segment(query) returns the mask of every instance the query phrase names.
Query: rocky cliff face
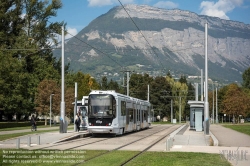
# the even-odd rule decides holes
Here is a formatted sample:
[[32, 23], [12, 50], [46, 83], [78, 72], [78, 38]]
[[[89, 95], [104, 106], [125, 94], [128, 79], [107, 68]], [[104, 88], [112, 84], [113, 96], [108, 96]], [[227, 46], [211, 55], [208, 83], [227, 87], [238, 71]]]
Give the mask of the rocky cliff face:
[[[80, 44], [84, 45], [81, 41], [74, 39], [70, 40], [65, 46], [66, 50], [65, 56], [67, 52], [71, 52], [68, 56], [68, 60], [83, 70], [93, 70], [97, 71], [98, 66], [103, 66], [102, 70], [112, 72], [117, 64], [111, 65], [112, 61], [104, 61], [103, 51], [111, 58], [121, 64], [125, 67], [140, 64], [152, 67], [150, 71], [163, 68], [182, 74], [195, 75], [199, 74], [200, 69], [204, 69], [204, 30], [204, 26], [207, 21], [208, 25], [208, 45], [209, 77], [215, 80], [219, 79], [233, 81], [241, 81], [241, 73], [250, 66], [250, 26], [239, 22], [224, 20], [218, 18], [198, 15], [192, 12], [175, 9], [176, 10], [166, 10], [143, 5], [126, 5], [125, 8], [140, 30], [138, 30], [122, 7], [117, 7], [112, 9], [106, 14], [99, 17], [93, 21], [76, 36], [93, 47], [86, 46], [82, 47], [72, 47], [72, 45]], [[86, 63], [93, 66], [85, 68]], [[149, 72], [148, 68], [143, 72]], [[93, 71], [88, 71], [94, 75]]]
[[[127, 5], [126, 8], [129, 14], [132, 18], [149, 19], [160, 19], [174, 22], [179, 21], [189, 23], [194, 23], [200, 26], [200, 27], [204, 27], [205, 23], [208, 22], [208, 33], [211, 29], [212, 32], [217, 31], [217, 33], [224, 33], [228, 31], [229, 34], [222, 36], [218, 35], [218, 36], [212, 34], [208, 36], [208, 57], [211, 62], [220, 64], [222, 67], [226, 65], [226, 60], [232, 61], [236, 65], [244, 68], [249, 67], [250, 63], [250, 25], [246, 25], [243, 23], [233, 21], [223, 20], [222, 19], [204, 16], [200, 16], [194, 13], [188, 11], [176, 10], [167, 10], [155, 8], [149, 6]], [[179, 59], [188, 65], [192, 66], [197, 67], [193, 60], [192, 55], [198, 54], [204, 56], [204, 29], [196, 29], [192, 27], [179, 31], [165, 27], [160, 31], [147, 31], [143, 32], [153, 46], [161, 50], [165, 47], [169, 48], [172, 51], [177, 55]], [[114, 18], [127, 18], [128, 16], [126, 12], [122, 8], [117, 11]], [[137, 35], [128, 32], [124, 39], [129, 39], [134, 38], [133, 42], [138, 41], [141, 35], [137, 33]], [[140, 46], [133, 43], [129, 43], [132, 45]], [[147, 44], [143, 43], [143, 47]], [[242, 35], [247, 35], [243, 38]]]

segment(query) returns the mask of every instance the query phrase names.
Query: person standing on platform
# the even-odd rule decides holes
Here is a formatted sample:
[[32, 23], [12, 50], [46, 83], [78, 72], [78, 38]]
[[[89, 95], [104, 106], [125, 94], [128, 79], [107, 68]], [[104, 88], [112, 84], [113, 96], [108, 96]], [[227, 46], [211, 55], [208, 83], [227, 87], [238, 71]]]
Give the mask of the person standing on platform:
[[81, 121], [79, 113], [78, 112], [75, 118], [75, 122], [76, 128], [78, 132], [80, 131], [80, 127]]

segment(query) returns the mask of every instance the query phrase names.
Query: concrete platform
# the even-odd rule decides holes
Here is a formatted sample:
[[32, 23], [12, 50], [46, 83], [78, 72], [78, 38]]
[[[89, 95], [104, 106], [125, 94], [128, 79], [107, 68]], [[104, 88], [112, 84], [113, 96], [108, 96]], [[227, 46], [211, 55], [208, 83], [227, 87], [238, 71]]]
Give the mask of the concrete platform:
[[[56, 143], [84, 137], [88, 136], [89, 133], [85, 130], [86, 131], [75, 132], [72, 130], [68, 130], [67, 133], [59, 133], [59, 131], [53, 132], [40, 133], [36, 134], [36, 133], [23, 136], [15, 138], [2, 141], [0, 141], [0, 149], [8, 149], [13, 148], [11, 149], [16, 149], [18, 145], [17, 144], [18, 138], [19, 140], [19, 148], [32, 149], [31, 147], [38, 146], [38, 144], [40, 148], [45, 147], [49, 144], [53, 144]], [[12, 132], [18, 133], [18, 131], [14, 131]], [[6, 134], [10, 134], [7, 132], [3, 133]]]
[[186, 131], [180, 134], [176, 133], [174, 136], [173, 145], [169, 151], [172, 152], [196, 152], [209, 153], [220, 154], [221, 158], [229, 161], [232, 165], [243, 166], [250, 166], [250, 136], [224, 127], [220, 125], [214, 125], [214, 124], [210, 126], [210, 135], [204, 135], [204, 132], [197, 132], [186, 127]]

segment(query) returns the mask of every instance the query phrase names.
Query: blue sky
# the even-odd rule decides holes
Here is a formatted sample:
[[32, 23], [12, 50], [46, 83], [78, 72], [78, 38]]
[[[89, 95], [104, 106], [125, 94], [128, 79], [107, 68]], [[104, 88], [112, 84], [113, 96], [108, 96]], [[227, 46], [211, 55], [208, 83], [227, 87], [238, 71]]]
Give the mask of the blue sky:
[[[210, 1], [206, 0], [174, 0], [170, 1], [162, 0], [120, 0], [122, 4], [136, 4], [140, 5], [143, 4], [157, 7], [161, 8], [170, 9], [177, 8], [183, 10], [187, 10], [199, 14], [217, 17], [224, 19], [237, 21], [242, 22], [246, 24], [250, 24], [250, 0], [214, 0]], [[106, 13], [115, 6], [120, 6], [119, 0], [61, 0], [63, 4], [63, 7], [57, 11], [57, 17], [51, 18], [50, 21], [63, 21], [67, 22], [67, 29], [71, 35], [75, 35], [81, 30], [85, 27], [93, 20], [99, 16]]]

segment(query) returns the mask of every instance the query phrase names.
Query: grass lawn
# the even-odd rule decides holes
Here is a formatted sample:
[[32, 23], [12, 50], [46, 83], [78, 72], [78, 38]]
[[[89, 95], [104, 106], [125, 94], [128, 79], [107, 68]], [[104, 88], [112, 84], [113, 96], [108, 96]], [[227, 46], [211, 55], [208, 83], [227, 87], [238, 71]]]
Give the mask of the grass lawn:
[[246, 123], [248, 124], [238, 124], [224, 125], [223, 126], [237, 131], [243, 133], [248, 134], [246, 135], [250, 135], [250, 123]]
[[[86, 160], [93, 157], [105, 152], [100, 150], [75, 150], [66, 151], [46, 150], [40, 151], [18, 150], [11, 150], [0, 150], [0, 165], [2, 164], [8, 166], [8, 165], [15, 166], [19, 166], [34, 165], [38, 166], [47, 165], [53, 166], [60, 165], [70, 166], [71, 165], [78, 165], [77, 161]], [[226, 166], [230, 166], [229, 162], [221, 158], [219, 154], [198, 153], [176, 152], [146, 152], [141, 155], [130, 162], [126, 165], [133, 166], [177, 166], [198, 166], [202, 165], [206, 166], [215, 165]], [[136, 151], [116, 151], [104, 155], [92, 160], [78, 164], [84, 166], [88, 165], [93, 166], [118, 166], [120, 165], [133, 155], [139, 153]], [[5, 153], [12, 151], [17, 151], [16, 154]], [[14, 159], [7, 157], [15, 157]], [[13, 161], [13, 164], [9, 163]]]
[[132, 161], [133, 162], [128, 163], [128, 165], [133, 166], [144, 166], [148, 165], [153, 166], [191, 166], [189, 165], [196, 166], [201, 166], [199, 165], [206, 166], [212, 166], [216, 165], [225, 166], [230, 166], [231, 164], [227, 161], [221, 158], [219, 154], [200, 153], [186, 152], [146, 152], [137, 158]]

